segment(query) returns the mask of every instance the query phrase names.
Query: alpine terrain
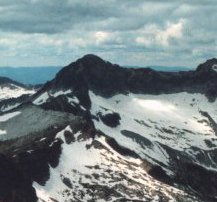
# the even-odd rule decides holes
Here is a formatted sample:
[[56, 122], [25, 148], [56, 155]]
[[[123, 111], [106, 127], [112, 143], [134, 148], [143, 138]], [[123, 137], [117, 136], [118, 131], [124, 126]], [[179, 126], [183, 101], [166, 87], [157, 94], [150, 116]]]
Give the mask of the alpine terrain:
[[93, 202], [107, 201], [124, 202], [128, 201], [141, 202], [217, 202], [217, 59], [211, 59], [200, 65], [193, 71], [169, 72], [162, 72], [147, 68], [124, 68], [106, 61], [94, 55], [87, 55], [65, 67], [57, 73], [55, 78], [47, 83], [37, 91], [6, 78], [0, 78], [0, 202]]

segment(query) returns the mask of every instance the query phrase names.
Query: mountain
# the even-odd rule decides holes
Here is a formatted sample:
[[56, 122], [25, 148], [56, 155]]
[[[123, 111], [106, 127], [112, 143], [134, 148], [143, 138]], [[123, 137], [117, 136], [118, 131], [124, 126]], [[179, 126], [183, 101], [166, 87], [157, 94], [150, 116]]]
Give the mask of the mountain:
[[161, 71], [172, 72], [185, 71], [194, 70], [190, 67], [180, 66], [161, 66], [153, 65], [155, 66], [151, 66], [149, 67], [157, 71]]
[[22, 103], [30, 97], [30, 95], [34, 94], [36, 91], [33, 86], [27, 86], [25, 85], [10, 79], [5, 77], [0, 77], [0, 113], [3, 112], [10, 110], [13, 108], [17, 107], [18, 105]]
[[217, 195], [217, 113], [216, 109], [217, 85], [217, 59], [211, 59], [199, 65], [195, 71], [177, 72], [161, 72], [148, 68], [125, 68], [110, 63], [94, 55], [86, 55], [60, 70], [54, 79], [48, 82], [38, 91], [17, 107], [0, 115], [0, 150], [1, 154], [0, 159], [0, 201], [9, 202], [30, 202], [97, 201], [175, 201], [181, 202], [188, 201], [216, 201]]
[[[0, 75], [6, 77], [10, 78], [17, 81], [27, 85], [32, 85], [43, 84], [50, 80], [61, 70], [61, 66], [50, 66], [46, 67], [0, 67]], [[175, 72], [182, 71], [186, 71], [190, 70], [190, 68], [184, 67], [177, 67], [159, 66], [151, 66], [151, 68], [158, 71]], [[141, 68], [143, 67], [139, 67], [127, 66], [127, 68]]]
[[[192, 68], [183, 66], [165, 66], [153, 65], [148, 66], [152, 69], [157, 71], [170, 72], [186, 71], [193, 70]], [[125, 66], [128, 68], [143, 68], [145, 67], [137, 66]]]

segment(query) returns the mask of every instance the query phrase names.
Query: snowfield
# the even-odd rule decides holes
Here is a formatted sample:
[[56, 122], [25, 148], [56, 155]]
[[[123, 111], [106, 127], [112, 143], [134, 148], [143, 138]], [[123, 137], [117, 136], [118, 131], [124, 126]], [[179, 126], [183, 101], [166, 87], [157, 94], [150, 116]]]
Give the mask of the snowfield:
[[[65, 131], [73, 132], [69, 126], [64, 130], [57, 134], [56, 138], [59, 138], [63, 140], [62, 151], [60, 158], [59, 166], [56, 168], [50, 168], [50, 178], [43, 187], [36, 182], [33, 184], [40, 202], [46, 201], [47, 202], [59, 201], [63, 202], [76, 201], [87, 201], [91, 200], [96, 201], [103, 201], [130, 200], [149, 200], [153, 202], [160, 200], [161, 195], [167, 198], [168, 201], [175, 202], [177, 196], [186, 198], [186, 201], [195, 201], [189, 195], [180, 190], [159, 182], [147, 174], [142, 165], [143, 165], [141, 160], [129, 157], [125, 157], [116, 152], [107, 144], [104, 137], [97, 137], [94, 141], [90, 139], [83, 139], [80, 132], [74, 134], [75, 142], [67, 144], [63, 135]], [[112, 196], [101, 195], [102, 190], [107, 190]], [[97, 148], [94, 142], [101, 146]]]
[[[185, 151], [193, 158], [196, 152], [198, 152], [196, 148], [209, 151], [211, 148], [207, 147], [206, 139], [211, 140], [215, 148], [217, 148], [217, 137], [208, 119], [201, 114], [201, 110], [207, 112], [216, 123], [217, 121], [217, 102], [210, 103], [204, 95], [198, 94], [181, 93], [173, 94], [151, 95], [138, 95], [134, 94], [124, 95], [117, 95], [107, 99], [96, 95], [90, 91], [89, 93], [92, 104], [91, 113], [96, 116], [99, 112], [103, 115], [114, 112], [119, 113], [121, 118], [120, 125], [115, 128], [112, 128], [104, 124], [102, 121], [94, 120], [95, 127], [107, 135], [116, 139], [118, 143], [137, 152], [142, 158], [147, 158], [154, 163], [161, 162], [165, 167], [169, 166], [170, 160], [167, 153], [162, 145], [165, 145], [178, 151]], [[207, 166], [209, 168], [216, 169], [216, 164]], [[140, 138], [144, 140], [145, 144], [136, 140]], [[197, 162], [200, 164], [203, 162]]]

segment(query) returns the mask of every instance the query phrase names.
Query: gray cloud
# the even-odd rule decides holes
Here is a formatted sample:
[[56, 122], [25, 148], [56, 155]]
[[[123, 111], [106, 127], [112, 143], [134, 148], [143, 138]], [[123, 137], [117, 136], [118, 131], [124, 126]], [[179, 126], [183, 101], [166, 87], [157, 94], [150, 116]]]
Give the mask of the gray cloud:
[[[108, 60], [111, 60], [116, 63], [135, 65], [148, 65], [152, 64], [167, 65], [180, 65], [195, 66], [210, 57], [215, 57], [217, 49], [216, 30], [217, 32], [217, 4], [216, 0], [194, 0], [190, 1], [186, 0], [163, 0], [86, 0], [1, 0], [0, 5], [0, 65], [46, 65], [65, 64], [87, 53], [93, 53], [98, 54]], [[34, 64], [36, 60], [38, 64]]]

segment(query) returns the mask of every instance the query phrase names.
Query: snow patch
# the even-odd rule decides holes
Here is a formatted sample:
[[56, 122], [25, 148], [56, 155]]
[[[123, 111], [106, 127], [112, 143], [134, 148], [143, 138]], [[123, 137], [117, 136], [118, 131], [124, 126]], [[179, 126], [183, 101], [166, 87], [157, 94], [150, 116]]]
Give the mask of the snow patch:
[[0, 122], [5, 122], [14, 117], [22, 113], [18, 111], [10, 113], [0, 116]]
[[17, 86], [13, 84], [11, 84], [7, 86], [0, 86], [0, 101], [3, 100], [11, 98], [16, 98], [22, 96], [20, 95], [29, 94], [34, 94], [35, 92], [35, 90], [28, 90], [24, 88]]
[[3, 130], [0, 129], [0, 135], [6, 135], [7, 133], [7, 131]]
[[57, 97], [61, 95], [66, 95], [72, 93], [72, 91], [70, 90], [65, 91], [61, 90], [59, 91], [58, 91], [53, 94], [50, 94], [54, 97]]
[[21, 103], [17, 103], [15, 104], [6, 106], [2, 106], [0, 110], [1, 112], [5, 112], [13, 109], [19, 106], [20, 104]]
[[33, 104], [38, 105], [40, 105], [46, 102], [51, 98], [55, 98], [62, 95], [66, 95], [68, 102], [68, 103], [72, 104], [77, 103], [75, 104], [79, 104], [79, 101], [77, 97], [73, 96], [73, 97], [68, 95], [72, 93], [72, 91], [71, 90], [67, 90], [65, 91], [62, 90], [58, 91], [54, 93], [49, 91], [42, 94], [37, 98], [33, 101]]
[[50, 95], [46, 92], [44, 93], [37, 98], [33, 101], [33, 104], [37, 105], [41, 105], [42, 104], [48, 100], [50, 96], [48, 96]]

